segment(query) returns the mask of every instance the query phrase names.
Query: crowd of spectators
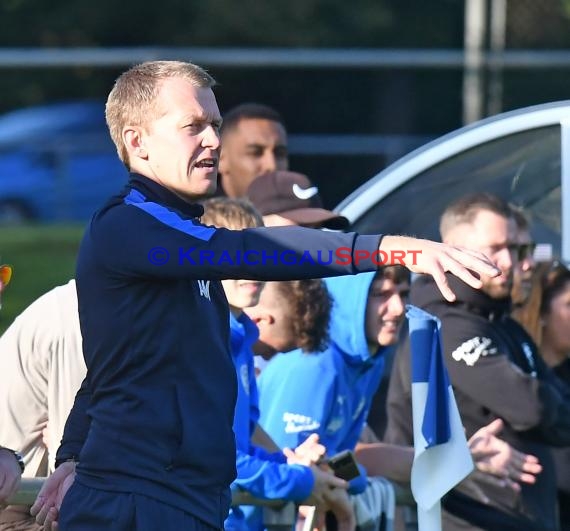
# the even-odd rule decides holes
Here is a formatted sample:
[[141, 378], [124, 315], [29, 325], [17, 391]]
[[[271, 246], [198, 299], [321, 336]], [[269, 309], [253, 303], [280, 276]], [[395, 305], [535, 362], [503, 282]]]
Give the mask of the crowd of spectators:
[[[142, 69], [111, 93], [106, 116], [121, 157], [131, 171], [130, 185], [119, 199], [113, 198], [96, 216], [82, 245], [77, 278], [50, 291], [31, 304], [0, 338], [0, 503], [8, 502], [21, 477], [49, 477], [31, 509], [8, 504], [0, 514], [0, 530], [79, 529], [112, 529], [117, 517], [127, 523], [119, 529], [263, 529], [259, 508], [232, 505], [209, 481], [211, 474], [222, 485], [233, 467], [237, 472], [230, 487], [267, 499], [287, 499], [301, 505], [299, 521], [313, 513], [302, 503], [310, 498], [317, 508], [316, 526], [328, 529], [394, 529], [403, 517], [394, 513], [392, 482], [409, 483], [413, 456], [410, 355], [405, 322], [405, 305], [410, 302], [441, 319], [445, 359], [476, 470], [443, 499], [444, 530], [486, 530], [553, 531], [570, 529], [570, 272], [562, 263], [535, 264], [531, 222], [522, 210], [484, 192], [462, 197], [445, 208], [440, 225], [442, 243], [484, 254], [496, 269], [480, 269], [478, 285], [444, 265], [416, 278], [402, 265], [375, 267], [352, 276], [332, 266], [273, 268], [263, 273], [246, 268], [222, 269], [220, 260], [197, 273], [183, 267], [142, 265], [142, 250], [156, 243], [177, 248], [188, 244], [188, 234], [208, 250], [211, 240], [231, 250], [308, 248], [313, 245], [378, 246], [379, 239], [365, 243], [347, 232], [349, 220], [323, 207], [318, 190], [309, 177], [289, 169], [286, 123], [277, 111], [260, 103], [246, 103], [226, 112], [221, 126], [211, 88], [213, 81], [200, 68], [180, 75], [176, 65], [154, 65], [160, 72]], [[128, 83], [149, 83], [145, 77], [163, 76], [158, 95], [150, 82], [150, 97], [199, 103], [199, 109], [175, 127], [200, 137], [201, 159], [184, 160], [185, 132], [179, 139], [180, 158], [161, 140], [169, 134], [168, 112], [156, 113], [153, 132], [145, 131], [145, 110], [127, 104]], [[348, 481], [335, 476], [326, 459], [347, 449], [357, 457], [359, 476]], [[190, 207], [181, 177], [188, 168], [212, 176], [220, 152], [217, 188], [196, 180]], [[131, 475], [142, 468], [146, 479], [141, 487]], [[7, 273], [0, 278], [0, 293], [10, 280]], [[156, 389], [157, 374], [167, 384]], [[453, 297], [441, 290], [442, 285], [452, 288]]]

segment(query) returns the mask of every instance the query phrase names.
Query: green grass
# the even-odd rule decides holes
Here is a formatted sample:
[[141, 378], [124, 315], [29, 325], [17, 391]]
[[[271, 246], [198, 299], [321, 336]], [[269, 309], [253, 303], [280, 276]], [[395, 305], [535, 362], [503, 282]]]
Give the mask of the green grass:
[[74, 276], [76, 259], [79, 245], [84, 229], [83, 225], [49, 225], [43, 226], [32, 225], [28, 226], [0, 226], [0, 264], [10, 264], [13, 268], [12, 280], [2, 295], [2, 310], [0, 310], [0, 335], [10, 325], [16, 316], [41, 295], [54, 287], [65, 283]]

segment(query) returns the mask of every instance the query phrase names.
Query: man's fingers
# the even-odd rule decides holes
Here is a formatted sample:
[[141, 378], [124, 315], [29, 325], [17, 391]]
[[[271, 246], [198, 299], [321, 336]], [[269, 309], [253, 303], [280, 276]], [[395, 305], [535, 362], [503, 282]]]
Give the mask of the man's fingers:
[[44, 531], [53, 531], [57, 529], [57, 523], [56, 521], [58, 516], [58, 512], [56, 508], [52, 507], [49, 511], [46, 517], [44, 527]]
[[432, 275], [444, 298], [450, 302], [454, 302], [456, 299], [455, 295], [450, 288], [444, 274], [445, 270], [451, 273], [473, 288], [478, 289], [482, 287], [482, 282], [476, 273], [492, 277], [498, 276], [501, 271], [488, 260], [483, 254], [469, 250], [455, 247], [449, 247], [436, 258], [435, 262], [429, 272]]
[[536, 456], [528, 454], [524, 454], [524, 464], [533, 466], [538, 465], [542, 471], [542, 466], [540, 465], [539, 460]]
[[497, 435], [501, 432], [504, 427], [504, 423], [502, 419], [498, 418], [493, 421], [487, 425], [483, 428], [481, 429], [485, 431], [485, 433], [493, 435]]
[[480, 274], [492, 277], [500, 276], [501, 272], [500, 269], [490, 261], [488, 257], [481, 252], [461, 247], [453, 247], [451, 253], [454, 260], [462, 264], [465, 268]]
[[472, 270], [469, 269], [456, 260], [450, 259], [449, 264], [445, 269], [450, 272], [454, 275], [459, 278], [464, 282], [475, 289], [479, 289], [482, 285], [481, 279], [473, 274]]
[[41, 507], [39, 511], [37, 513], [35, 518], [36, 522], [37, 523], [41, 525], [45, 523], [50, 509], [54, 508], [53, 503], [51, 502], [46, 501]]
[[319, 455], [324, 455], [325, 451], [326, 453], [326, 448], [324, 445], [320, 444], [315, 444], [313, 451]]
[[542, 471], [542, 467], [539, 462], [538, 458], [532, 455], [523, 454], [523, 453], [513, 450], [513, 454], [511, 457], [511, 468], [518, 472], [525, 472], [534, 474], [538, 474]]
[[533, 484], [536, 483], [536, 477], [534, 474], [522, 473], [519, 477], [519, 481], [523, 483], [529, 484]]
[[538, 463], [527, 462], [523, 462], [512, 466], [510, 470], [509, 476], [513, 479], [527, 483], [535, 483], [536, 479], [536, 475], [542, 471], [542, 466]]
[[443, 268], [440, 263], [435, 263], [433, 271], [432, 269], [431, 274], [435, 281], [440, 291], [446, 300], [450, 302], [454, 302], [456, 298], [453, 292], [450, 287]]
[[283, 447], [282, 453], [288, 458], [292, 458], [296, 457], [296, 455], [294, 451], [293, 451], [289, 448], [285, 447], [284, 449]]
[[523, 463], [522, 467], [522, 471], [534, 474], [538, 474], [542, 471], [542, 467], [537, 458], [534, 458], [534, 456], [529, 456], [527, 457], [532, 457], [537, 460], [535, 461], [531, 461], [527, 460]]
[[45, 500], [46, 497], [40, 492], [34, 502], [29, 511], [31, 516], [35, 516], [37, 515], [44, 504]]

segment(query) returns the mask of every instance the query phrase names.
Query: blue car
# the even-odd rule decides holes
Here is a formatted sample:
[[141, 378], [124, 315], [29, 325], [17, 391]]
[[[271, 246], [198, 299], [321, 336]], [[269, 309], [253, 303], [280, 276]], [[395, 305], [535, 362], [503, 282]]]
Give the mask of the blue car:
[[124, 165], [119, 160], [105, 124], [104, 103], [95, 101], [77, 101], [35, 107], [11, 112], [0, 117], [0, 223], [31, 221], [48, 222], [87, 221], [109, 196], [117, 192], [128, 179], [128, 173]]

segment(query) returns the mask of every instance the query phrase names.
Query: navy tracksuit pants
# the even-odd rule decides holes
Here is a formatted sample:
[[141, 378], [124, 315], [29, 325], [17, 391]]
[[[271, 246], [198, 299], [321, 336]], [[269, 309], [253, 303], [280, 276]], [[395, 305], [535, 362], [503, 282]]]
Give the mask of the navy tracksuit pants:
[[81, 484], [76, 479], [64, 498], [59, 515], [59, 531], [220, 531], [215, 528], [179, 509], [139, 494], [106, 491], [91, 488]]

